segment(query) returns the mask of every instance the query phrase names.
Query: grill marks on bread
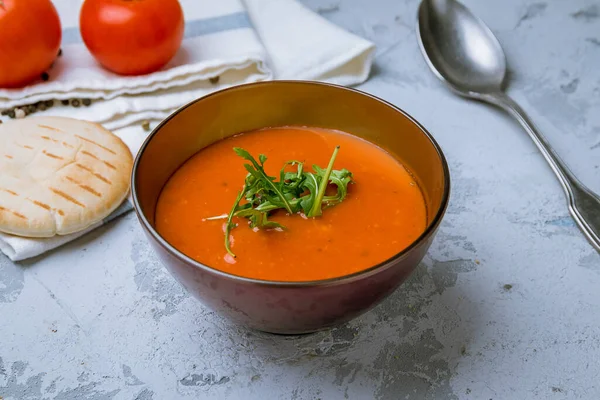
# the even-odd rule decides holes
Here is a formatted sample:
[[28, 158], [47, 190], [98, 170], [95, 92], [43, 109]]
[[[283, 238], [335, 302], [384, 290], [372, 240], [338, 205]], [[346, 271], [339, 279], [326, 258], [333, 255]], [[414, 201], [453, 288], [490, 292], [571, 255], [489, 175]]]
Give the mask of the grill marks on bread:
[[64, 216], [65, 214], [63, 210], [53, 208], [47, 204], [44, 203], [36, 200], [28, 199], [31, 203], [48, 211], [54, 211], [60, 215], [60, 216]]
[[45, 150], [43, 150], [42, 153], [48, 157], [60, 160], [64, 160], [64, 157], [56, 155], [52, 153], [50, 153]]
[[87, 185], [82, 183], [71, 177], [67, 176], [65, 179], [81, 188], [86, 191], [98, 197], [102, 197], [102, 194], [91, 187]]
[[109, 185], [112, 185], [112, 182], [107, 178], [100, 174], [96, 172], [91, 168], [86, 166], [79, 163], [75, 163], [75, 166], [90, 173], [93, 176]]
[[68, 194], [58, 189], [49, 186], [49, 190], [68, 201], [79, 206], [80, 207], [85, 208], [86, 206]]
[[0, 206], [0, 212], [6, 212], [10, 213], [15, 216], [19, 218], [27, 220], [27, 217], [13, 210]]
[[[46, 135], [41, 135], [40, 138], [44, 140], [50, 141], [54, 143], [59, 143], [68, 148], [75, 148], [74, 146], [69, 143], [65, 141], [60, 140]], [[29, 148], [33, 149], [32, 147]]]
[[33, 200], [29, 199], [33, 204], [37, 205], [37, 206], [47, 210], [51, 210], [52, 208], [47, 204], [40, 202], [36, 200]]
[[111, 149], [100, 144], [92, 140], [81, 136], [76, 134], [74, 136], [86, 142], [94, 145], [114, 155], [118, 154], [117, 153]]
[[115, 170], [117, 169], [114, 165], [107, 161], [100, 158], [94, 154], [89, 152], [85, 150], [82, 150], [81, 153], [98, 161], [101, 162], [110, 168]]
[[35, 148], [29, 145], [23, 145], [16, 142], [14, 142], [15, 145], [21, 148], [23, 148], [28, 150], [32, 150]]
[[11, 190], [3, 188], [0, 188], [0, 191], [8, 193], [14, 196], [18, 196], [18, 193], [15, 192]]
[[46, 125], [38, 124], [38, 127], [44, 129], [51, 130], [55, 132], [58, 132], [65, 133], [65, 132], [57, 128], [50, 126]]

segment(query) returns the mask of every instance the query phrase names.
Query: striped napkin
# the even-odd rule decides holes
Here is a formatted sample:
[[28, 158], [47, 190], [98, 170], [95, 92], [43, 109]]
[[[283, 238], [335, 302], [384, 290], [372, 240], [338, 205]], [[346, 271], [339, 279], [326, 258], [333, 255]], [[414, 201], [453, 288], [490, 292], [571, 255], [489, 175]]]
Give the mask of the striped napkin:
[[[184, 39], [181, 49], [170, 63], [158, 72], [138, 77], [121, 77], [101, 68], [86, 49], [79, 34], [78, 24], [79, 10], [83, 0], [53, 0], [63, 24], [62, 54], [48, 72], [50, 79], [46, 82], [38, 82], [23, 89], [0, 89], [0, 110], [34, 103], [42, 100], [82, 98], [92, 99], [91, 106], [75, 108], [58, 104], [35, 115], [52, 115], [73, 117], [100, 123], [120, 136], [135, 155], [146, 134], [139, 125], [142, 120], [160, 121], [178, 108], [195, 99], [217, 90], [245, 83], [274, 79], [296, 79], [317, 80], [346, 85], [359, 84], [368, 78], [375, 48], [373, 44], [332, 24], [294, 0], [180, 0], [186, 20]], [[45, 239], [29, 239], [0, 234], [0, 250], [15, 261], [37, 256], [76, 238], [130, 210], [132, 205], [128, 200], [105, 221], [76, 234]]]

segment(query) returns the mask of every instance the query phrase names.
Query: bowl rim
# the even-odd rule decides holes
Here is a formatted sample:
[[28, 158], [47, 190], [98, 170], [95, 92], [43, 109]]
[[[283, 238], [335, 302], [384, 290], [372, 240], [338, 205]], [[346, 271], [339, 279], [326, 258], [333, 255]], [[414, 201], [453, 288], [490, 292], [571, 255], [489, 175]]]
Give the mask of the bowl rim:
[[[404, 257], [426, 240], [436, 231], [448, 206], [450, 194], [450, 173], [447, 161], [441, 148], [432, 135], [412, 116], [397, 106], [372, 94], [357, 89], [330, 83], [306, 80], [275, 80], [249, 83], [234, 86], [219, 90], [193, 100], [177, 109], [159, 123], [146, 138], [140, 147], [135, 158], [131, 174], [131, 191], [134, 208], [138, 218], [144, 228], [152, 237], [168, 254], [177, 258], [185, 264], [231, 280], [265, 286], [290, 287], [311, 287], [337, 285], [371, 275], [390, 266], [396, 261]], [[433, 146], [439, 157], [442, 165], [444, 180], [444, 187], [440, 205], [435, 215], [419, 237], [408, 246], [391, 257], [368, 268], [347, 275], [319, 280], [305, 281], [282, 281], [266, 280], [246, 277], [229, 273], [199, 262], [183, 253], [164, 239], [150, 223], [142, 211], [138, 199], [136, 177], [139, 164], [147, 146], [161, 129], [165, 125], [184, 110], [205, 99], [226, 92], [240, 90], [248, 87], [276, 85], [306, 85], [327, 87], [350, 92], [368, 97], [387, 106], [400, 113], [420, 129]]]

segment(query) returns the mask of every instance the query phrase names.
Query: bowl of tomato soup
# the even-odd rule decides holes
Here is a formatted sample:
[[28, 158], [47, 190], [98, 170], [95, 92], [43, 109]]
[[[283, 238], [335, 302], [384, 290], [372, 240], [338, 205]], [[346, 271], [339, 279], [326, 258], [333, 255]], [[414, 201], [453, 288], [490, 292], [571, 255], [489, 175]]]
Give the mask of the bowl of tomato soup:
[[407, 113], [380, 99], [357, 90], [324, 83], [293, 81], [277, 81], [240, 85], [195, 100], [168, 117], [150, 134], [137, 155], [132, 174], [132, 194], [137, 215], [158, 257], [178, 281], [201, 302], [239, 324], [271, 333], [298, 334], [325, 329], [345, 322], [371, 309], [400, 286], [426, 254], [446, 209], [450, 187], [449, 170], [442, 151], [431, 135]]

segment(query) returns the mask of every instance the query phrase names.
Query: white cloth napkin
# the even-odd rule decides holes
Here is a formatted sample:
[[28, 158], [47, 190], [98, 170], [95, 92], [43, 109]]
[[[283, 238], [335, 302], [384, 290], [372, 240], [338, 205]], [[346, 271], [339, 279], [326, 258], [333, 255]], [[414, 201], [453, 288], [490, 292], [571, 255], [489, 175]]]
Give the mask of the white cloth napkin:
[[[84, 46], [78, 31], [78, 16], [82, 0], [53, 0], [60, 14], [63, 29], [62, 54], [49, 71], [50, 81], [36, 83], [23, 89], [0, 89], [0, 109], [35, 103], [41, 100], [86, 98], [93, 99], [92, 106], [76, 108], [58, 105], [36, 115], [68, 116], [100, 123], [123, 138], [135, 155], [145, 135], [138, 123], [143, 120], [161, 120], [178, 108], [195, 99], [217, 90], [240, 84], [273, 79], [296, 79], [317, 80], [346, 85], [359, 84], [368, 78], [375, 48], [373, 44], [332, 24], [294, 0], [180, 0], [186, 20], [185, 36], [181, 49], [170, 63], [160, 71], [145, 76], [123, 77], [110, 73], [99, 66]], [[46, 239], [29, 239], [0, 234], [0, 250], [16, 261], [39, 255], [74, 239], [101, 225], [101, 222], [87, 230], [70, 235]], [[131, 204], [127, 202], [102, 223], [131, 209]]]

